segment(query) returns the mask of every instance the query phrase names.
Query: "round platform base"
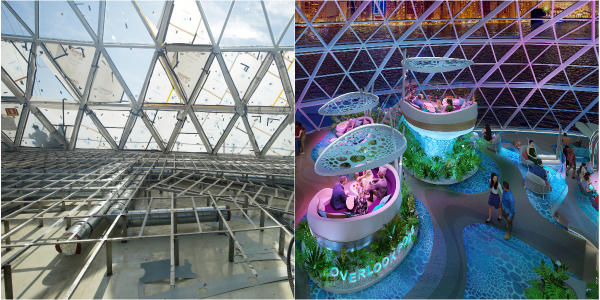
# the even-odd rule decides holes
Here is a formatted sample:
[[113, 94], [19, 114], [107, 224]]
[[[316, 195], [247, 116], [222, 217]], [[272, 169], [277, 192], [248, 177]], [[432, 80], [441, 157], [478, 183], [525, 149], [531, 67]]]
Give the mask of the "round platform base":
[[424, 182], [436, 185], [449, 185], [464, 181], [476, 174], [479, 169], [480, 168], [477, 168], [468, 173], [463, 177], [462, 181], [459, 181], [455, 178], [448, 179], [442, 178], [441, 178], [437, 181], [433, 181], [426, 178], [418, 178], [413, 175], [412, 171], [403, 166], [403, 170], [410, 175]]

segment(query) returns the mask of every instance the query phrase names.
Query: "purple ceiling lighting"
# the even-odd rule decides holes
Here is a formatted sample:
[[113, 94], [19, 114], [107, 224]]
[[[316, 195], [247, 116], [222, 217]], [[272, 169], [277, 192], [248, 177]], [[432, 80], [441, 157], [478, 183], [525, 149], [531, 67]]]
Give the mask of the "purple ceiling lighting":
[[[421, 74], [409, 71], [407, 75], [409, 82], [425, 92], [439, 87], [441, 93], [453, 95], [465, 92], [477, 96], [480, 109], [477, 125], [489, 122], [493, 126], [532, 129], [558, 129], [559, 125], [566, 130], [573, 129], [576, 122], [598, 122], [598, 88], [597, 1], [515, 1], [493, 2], [476, 0], [472, 1], [441, 1], [429, 2], [417, 1], [389, 2], [379, 11], [372, 8], [373, 2], [364, 1], [358, 7], [348, 2], [336, 1], [335, 6], [321, 2], [301, 1], [296, 6], [296, 23], [297, 93], [295, 110], [313, 123], [327, 127], [323, 116], [305, 112], [308, 107], [312, 111], [339, 95], [364, 88], [371, 89], [384, 101], [394, 102], [401, 92], [400, 82], [402, 51], [407, 50], [409, 57], [445, 57], [472, 60], [474, 64], [463, 70], [433, 74]], [[532, 12], [536, 13], [542, 8], [548, 15], [543, 19], [531, 19]]]

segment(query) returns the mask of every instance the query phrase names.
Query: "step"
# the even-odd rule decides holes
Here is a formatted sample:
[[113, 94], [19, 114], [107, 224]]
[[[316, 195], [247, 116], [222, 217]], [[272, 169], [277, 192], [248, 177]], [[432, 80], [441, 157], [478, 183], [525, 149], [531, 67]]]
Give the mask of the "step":
[[546, 160], [542, 159], [543, 164], [548, 165], [560, 165], [560, 161], [555, 159], [553, 160]]
[[539, 158], [543, 160], [554, 160], [556, 159], [556, 155], [545, 155], [541, 154], [543, 155], [538, 155]]

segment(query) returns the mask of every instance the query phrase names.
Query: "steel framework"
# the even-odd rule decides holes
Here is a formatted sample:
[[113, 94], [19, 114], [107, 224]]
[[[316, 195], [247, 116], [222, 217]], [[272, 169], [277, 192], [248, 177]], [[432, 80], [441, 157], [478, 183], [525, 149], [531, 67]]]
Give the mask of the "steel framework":
[[[194, 154], [165, 154], [135, 151], [115, 153], [99, 150], [85, 150], [70, 152], [55, 150], [41, 151], [24, 149], [18, 152], [2, 152], [2, 218], [4, 233], [2, 237], [2, 249], [7, 251], [2, 263], [6, 299], [12, 299], [16, 294], [12, 282], [13, 262], [35, 249], [40, 248], [55, 253], [53, 247], [88, 243], [94, 246], [84, 266], [77, 273], [64, 297], [70, 299], [101, 249], [106, 249], [107, 276], [113, 275], [112, 243], [161, 238], [170, 238], [170, 288], [175, 289], [175, 266], [179, 265], [179, 238], [224, 234], [229, 236], [229, 261], [233, 262], [235, 249], [241, 253], [249, 270], [257, 277], [256, 271], [235, 234], [252, 231], [278, 231], [278, 255], [283, 256], [287, 237], [288, 242], [293, 236], [294, 195], [293, 182], [293, 165], [289, 159], [271, 158], [267, 159], [243, 158], [236, 156], [214, 156]], [[196, 208], [207, 207], [217, 211], [219, 222], [218, 229], [207, 230], [196, 215], [197, 232], [178, 232], [174, 210], [183, 206]], [[62, 226], [71, 227], [72, 223], [89, 217], [114, 217], [97, 237], [80, 240], [74, 239], [76, 232], [66, 240], [52, 240], [51, 235]], [[129, 190], [131, 196], [113, 199], [125, 204], [125, 208], [117, 215], [89, 214], [83, 219], [81, 213], [100, 201], [105, 194], [124, 189]], [[160, 201], [167, 203], [171, 216], [171, 222], [166, 233], [147, 233], [146, 225], [151, 216], [161, 212], [153, 212]], [[136, 208], [146, 210], [139, 233], [128, 235], [127, 225], [122, 226], [122, 235], [114, 235], [121, 230], [114, 227], [118, 224], [127, 224], [126, 219], [141, 215], [132, 211]], [[233, 229], [225, 216], [228, 213], [248, 221], [249, 226]], [[44, 228], [43, 232], [34, 230], [23, 236], [28, 224], [36, 224]], [[130, 186], [120, 188], [119, 183], [126, 177], [132, 178]], [[265, 227], [265, 220], [271, 220], [275, 225]], [[10, 241], [16, 235], [18, 241]], [[222, 209], [226, 203], [230, 208]], [[164, 206], [160, 211], [164, 214]]]
[[[232, 1], [220, 37], [214, 37], [208, 22], [201, 2], [188, 3], [165, 1], [161, 12], [157, 32], [153, 30], [136, 1], [130, 1], [137, 14], [128, 18], [139, 18], [152, 40], [153, 44], [133, 43], [104, 43], [106, 13], [106, 1], [99, 1], [98, 24], [90, 24], [80, 9], [79, 4], [68, 0], [70, 8], [91, 38], [92, 42], [55, 39], [40, 37], [40, 3], [35, 1], [35, 28], [30, 28], [20, 15], [13, 8], [7, 1], [2, 1], [2, 12], [16, 18], [19, 24], [30, 36], [2, 34], [1, 41], [13, 43], [25, 43], [31, 45], [26, 76], [28, 85], [24, 91], [16, 83], [20, 78], [13, 78], [5, 71], [6, 65], [2, 63], [2, 81], [13, 95], [2, 95], [2, 103], [20, 103], [23, 108], [17, 131], [13, 138], [7, 136], [3, 139], [14, 151], [21, 147], [29, 112], [33, 113], [64, 149], [73, 150], [77, 148], [78, 137], [84, 115], [88, 115], [96, 126], [103, 139], [115, 150], [124, 150], [136, 123], [140, 118], [152, 136], [150, 143], [155, 142], [162, 153], [169, 153], [180, 136], [181, 130], [187, 119], [191, 120], [206, 152], [215, 155], [233, 129], [238, 118], [242, 119], [253, 154], [258, 157], [283, 154], [269, 150], [273, 143], [260, 149], [255, 136], [256, 127], [248, 121], [247, 113], [255, 113], [281, 115], [281, 119], [285, 120], [273, 134], [267, 133], [270, 141], [287, 138], [293, 121], [293, 105], [291, 101], [282, 106], [269, 106], [253, 105], [247, 102], [261, 82], [272, 60], [277, 62], [279, 74], [275, 75], [282, 83], [282, 92], [289, 100], [293, 94], [288, 68], [283, 64], [285, 53], [293, 52], [295, 47], [280, 45], [285, 34], [291, 30], [292, 16], [280, 36], [272, 28], [264, 3], [256, 1], [264, 16], [272, 46], [221, 46], [220, 42], [236, 2]], [[152, 49], [154, 53], [146, 75], [139, 97], [129, 87], [107, 50], [132, 48]], [[166, 42], [175, 5], [187, 5], [187, 11], [197, 10], [202, 19], [200, 24], [206, 28], [211, 44], [171, 44]], [[75, 103], [32, 101], [32, 93], [38, 65], [36, 61], [38, 50], [48, 59], [56, 76], [74, 99]], [[245, 95], [240, 95], [222, 55], [232, 52], [265, 52], [268, 56]], [[59, 57], [48, 52], [48, 46], [58, 44], [65, 47], [94, 47], [92, 62], [84, 85], [77, 86], [57, 61]], [[194, 90], [188, 95], [182, 87], [182, 78], [167, 57], [167, 53], [183, 53], [187, 52], [210, 53], [205, 65], [195, 66], [203, 72], [194, 84]], [[107, 64], [110, 72], [122, 87], [127, 103], [97, 103], [90, 97], [102, 57]], [[218, 62], [219, 71], [224, 75], [228, 91], [233, 95], [235, 106], [217, 105], [206, 106], [195, 104], [200, 94], [210, 92], [203, 89], [213, 62]], [[147, 95], [156, 61], [167, 72], [172, 87], [181, 100], [181, 104], [165, 105], [147, 102]], [[196, 113], [212, 113], [217, 112], [234, 114], [216, 145], [212, 146]], [[77, 114], [70, 137], [56, 129], [39, 108], [61, 108], [74, 109], [76, 104]], [[130, 112], [118, 143], [108, 131], [96, 114], [102, 110], [124, 110]], [[177, 116], [177, 122], [169, 136], [161, 137], [153, 119], [146, 113], [150, 110], [161, 111], [182, 111]], [[291, 142], [287, 142], [284, 156], [292, 154]], [[294, 63], [292, 58], [290, 66]]]
[[[296, 79], [299, 89], [296, 104], [297, 117], [310, 123], [312, 131], [328, 127], [327, 119], [315, 113], [318, 108], [336, 96], [364, 88], [375, 88], [375, 94], [384, 95], [383, 101], [397, 101], [396, 93], [401, 93], [399, 76], [402, 72], [397, 50], [411, 49], [411, 56], [439, 56], [470, 59], [475, 58], [477, 63], [464, 71], [418, 76], [409, 71], [419, 90], [441, 89], [445, 93], [454, 93], [456, 89], [468, 90], [471, 95], [477, 93], [480, 107], [486, 108], [480, 112], [479, 120], [504, 128], [517, 126], [529, 129], [558, 128], [559, 123], [568, 131], [578, 121], [598, 123], [598, 88], [597, 77], [598, 72], [597, 1], [571, 1], [566, 8], [555, 11], [555, 1], [537, 1], [525, 8], [522, 1], [504, 1], [485, 14], [483, 8], [486, 1], [431, 1], [428, 7], [417, 9], [423, 2], [406, 0], [395, 3], [393, 8], [374, 10], [379, 1], [365, 1], [349, 10], [350, 4], [341, 5], [341, 1], [336, 1], [335, 9], [324, 2], [301, 1], [296, 4], [296, 51], [299, 74]], [[527, 14], [547, 3], [551, 5], [551, 16], [536, 27], [526, 27], [531, 19]], [[573, 67], [572, 63], [585, 57], [595, 61], [588, 65]], [[460, 16], [470, 8], [476, 8], [478, 18]], [[394, 15], [403, 13], [411, 11], [415, 19], [399, 19]], [[583, 18], [574, 13], [587, 7], [591, 16]], [[527, 119], [522, 112], [532, 113], [541, 110], [541, 116]], [[514, 8], [516, 17], [496, 16]], [[332, 9], [338, 11], [338, 21], [324, 20], [332, 15]], [[518, 72], [501, 68], [507, 63], [517, 63], [507, 68], [520, 68]], [[493, 22], [504, 22], [499, 30], [492, 31]], [[448, 18], [439, 19], [439, 11], [451, 12]], [[398, 24], [405, 24], [406, 30], [396, 34]], [[558, 31], [563, 24], [574, 25], [565, 31]], [[489, 62], [477, 59], [491, 54]], [[540, 58], [557, 61], [558, 63], [541, 62]], [[529, 47], [541, 47], [540, 51], [530, 51]], [[496, 100], [508, 98], [508, 102]], [[458, 26], [469, 26], [467, 30]], [[498, 45], [507, 48], [499, 50]], [[567, 70], [573, 69], [573, 76]], [[559, 93], [557, 98], [551, 92]], [[372, 18], [368, 19], [373, 8]], [[459, 3], [462, 7], [454, 8]]]

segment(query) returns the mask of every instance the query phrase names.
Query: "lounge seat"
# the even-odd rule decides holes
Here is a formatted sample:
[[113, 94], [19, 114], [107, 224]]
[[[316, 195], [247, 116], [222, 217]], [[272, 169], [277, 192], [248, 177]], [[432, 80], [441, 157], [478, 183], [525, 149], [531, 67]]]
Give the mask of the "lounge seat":
[[487, 148], [496, 152], [497, 152], [502, 149], [502, 146], [500, 134], [498, 133], [495, 138], [493, 138], [491, 142], [486, 146]]
[[542, 178], [530, 172], [527, 172], [525, 180], [525, 184], [526, 188], [535, 193], [544, 195], [548, 194], [552, 192], [552, 186], [548, 184], [546, 184], [546, 181]]
[[[342, 122], [336, 126], [336, 136], [339, 137], [350, 130], [351, 130], [349, 124], [350, 120]], [[354, 128], [356, 128], [363, 125], [372, 124], [374, 123], [373, 119], [369, 117], [361, 117], [353, 119], [355, 123], [359, 121], [360, 125], [355, 125]]]

